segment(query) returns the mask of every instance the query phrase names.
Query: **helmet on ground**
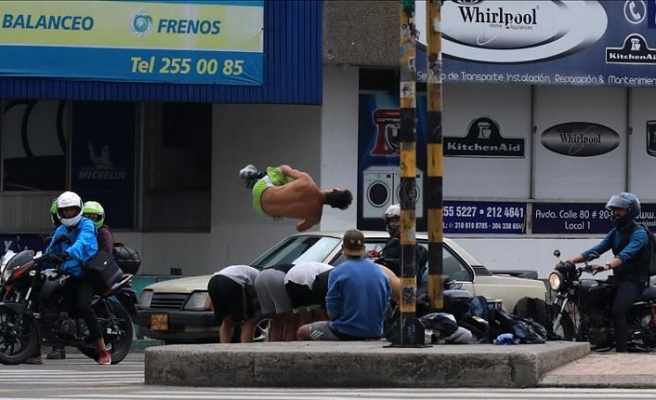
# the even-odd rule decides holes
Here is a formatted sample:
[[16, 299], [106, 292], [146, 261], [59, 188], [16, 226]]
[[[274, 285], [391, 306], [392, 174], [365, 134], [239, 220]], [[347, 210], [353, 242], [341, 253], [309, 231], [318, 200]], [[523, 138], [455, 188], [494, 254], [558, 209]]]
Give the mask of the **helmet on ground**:
[[401, 210], [399, 204], [394, 204], [389, 206], [385, 212], [383, 216], [386, 223], [386, 231], [392, 236], [398, 236], [400, 228], [400, 222]]
[[93, 220], [95, 225], [98, 230], [104, 225], [105, 214], [104, 209], [101, 204], [95, 201], [88, 201], [84, 203], [83, 211], [83, 215]]
[[630, 221], [635, 220], [640, 213], [641, 209], [640, 202], [636, 195], [627, 192], [624, 192], [614, 195], [610, 198], [605, 207], [608, 210], [612, 211], [615, 209], [623, 209], [627, 210], [626, 216], [619, 218], [611, 217], [615, 226], [619, 227], [623, 227]]
[[52, 223], [54, 227], [58, 227], [61, 223], [58, 216], [57, 209], [56, 198], [52, 203], [50, 209], [50, 216]]
[[[83, 207], [83, 203], [81, 197], [75, 193], [70, 191], [66, 191], [59, 196], [56, 200], [57, 214], [59, 219], [64, 226], [68, 227], [72, 227], [76, 225], [80, 220], [82, 216]], [[72, 207], [76, 208], [75, 214], [70, 217], [66, 217], [61, 210]]]

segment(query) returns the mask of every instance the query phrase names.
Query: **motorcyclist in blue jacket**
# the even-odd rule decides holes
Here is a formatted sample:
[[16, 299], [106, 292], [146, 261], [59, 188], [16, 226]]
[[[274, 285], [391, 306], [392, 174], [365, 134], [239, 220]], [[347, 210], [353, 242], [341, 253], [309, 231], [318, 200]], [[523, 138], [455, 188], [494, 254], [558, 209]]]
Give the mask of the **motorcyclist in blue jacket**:
[[[87, 275], [83, 267], [98, 251], [94, 222], [82, 216], [83, 212], [83, 201], [76, 193], [68, 191], [61, 194], [56, 200], [57, 214], [61, 224], [55, 231], [51, 241], [44, 253], [44, 258], [51, 254], [64, 261], [60, 263], [59, 272], [66, 275], [70, 275], [69, 287], [75, 297], [74, 310], [85, 322], [89, 330], [90, 339], [96, 342], [99, 356], [98, 363], [104, 365], [111, 364], [111, 357], [105, 345], [101, 331], [91, 304], [94, 294], [94, 283]], [[62, 241], [63, 234], [67, 239]]]
[[639, 199], [633, 193], [623, 192], [611, 197], [605, 207], [607, 210], [611, 211], [611, 220], [614, 227], [597, 245], [577, 255], [572, 256], [566, 263], [566, 268], [572, 269], [574, 264], [588, 259], [592, 253], [602, 254], [611, 249], [614, 257], [603, 265], [592, 265], [593, 271], [613, 270], [613, 274], [617, 283], [617, 290], [610, 310], [614, 321], [616, 348], [616, 352], [627, 352], [628, 327], [627, 316], [632, 306], [647, 286], [649, 278], [648, 265], [649, 258], [648, 233], [637, 224], [636, 220], [641, 210]]

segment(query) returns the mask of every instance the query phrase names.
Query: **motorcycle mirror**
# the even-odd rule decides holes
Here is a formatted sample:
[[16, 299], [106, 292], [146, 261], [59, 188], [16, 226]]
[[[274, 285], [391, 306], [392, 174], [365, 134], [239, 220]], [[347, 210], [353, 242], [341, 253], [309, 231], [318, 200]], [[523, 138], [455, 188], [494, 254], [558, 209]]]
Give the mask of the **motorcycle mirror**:
[[561, 254], [559, 250], [554, 250], [553, 255], [558, 258], [559, 258]]
[[591, 261], [596, 259], [599, 258], [599, 254], [595, 252], [592, 252], [589, 256], [587, 260], [587, 261]]

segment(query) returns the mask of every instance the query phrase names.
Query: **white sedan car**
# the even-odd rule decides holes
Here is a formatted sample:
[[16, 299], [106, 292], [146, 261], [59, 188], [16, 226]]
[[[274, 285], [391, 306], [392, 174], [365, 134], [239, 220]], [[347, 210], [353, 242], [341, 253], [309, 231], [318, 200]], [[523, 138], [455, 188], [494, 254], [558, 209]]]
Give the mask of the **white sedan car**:
[[[208, 297], [207, 288], [211, 275], [204, 275], [164, 281], [147, 286], [142, 292], [139, 300], [137, 317], [135, 321], [144, 336], [170, 343], [218, 342], [218, 330]], [[546, 298], [546, 287], [542, 281], [494, 274], [485, 267], [453, 240], [445, 238], [443, 249], [443, 270], [448, 279], [454, 280], [473, 295], [482, 295], [491, 300], [501, 300], [504, 309], [512, 311], [517, 301], [524, 296], [542, 299]], [[341, 245], [343, 232], [313, 232], [290, 235], [249, 264], [257, 268], [264, 269], [280, 263], [298, 263], [306, 261], [316, 261], [337, 265], [345, 259], [341, 251]], [[380, 251], [389, 237], [386, 232], [364, 231], [367, 251]], [[418, 233], [416, 244], [427, 247], [428, 243], [426, 234]], [[262, 329], [256, 329], [256, 340], [266, 333], [266, 327]]]

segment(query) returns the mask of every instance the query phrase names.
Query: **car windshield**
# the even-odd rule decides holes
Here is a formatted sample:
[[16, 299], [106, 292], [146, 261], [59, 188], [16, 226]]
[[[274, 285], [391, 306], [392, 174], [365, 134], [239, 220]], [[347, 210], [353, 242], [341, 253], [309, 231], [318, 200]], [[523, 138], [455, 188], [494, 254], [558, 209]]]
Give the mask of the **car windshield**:
[[285, 264], [289, 263], [294, 264], [309, 261], [325, 262], [326, 258], [330, 255], [341, 242], [341, 238], [321, 236], [293, 236], [283, 241], [262, 255], [251, 264], [253, 267], [263, 269], [278, 264]]

